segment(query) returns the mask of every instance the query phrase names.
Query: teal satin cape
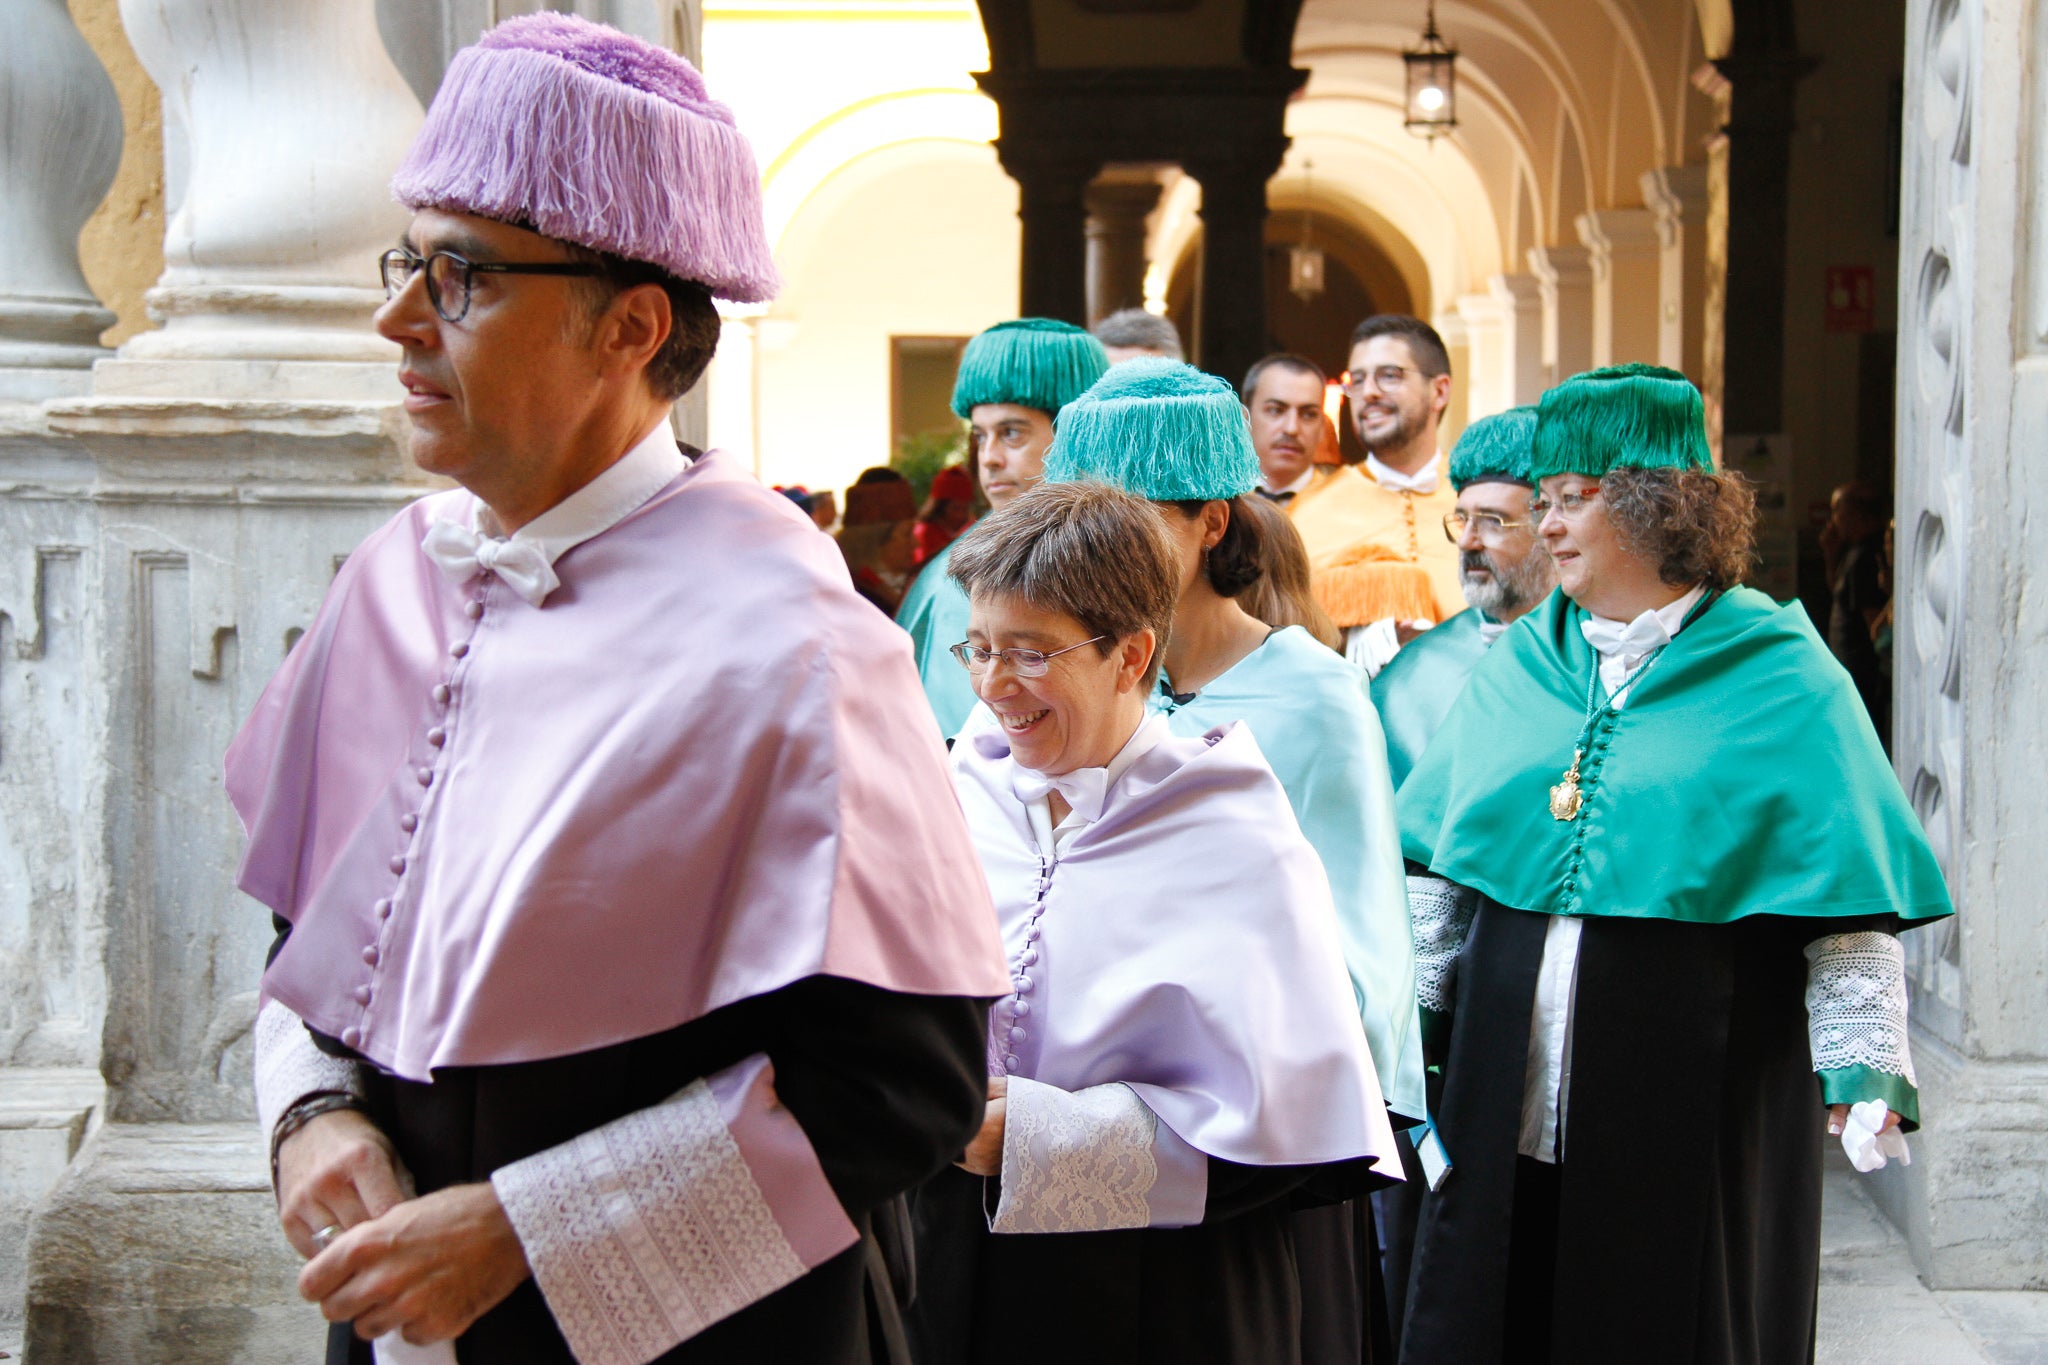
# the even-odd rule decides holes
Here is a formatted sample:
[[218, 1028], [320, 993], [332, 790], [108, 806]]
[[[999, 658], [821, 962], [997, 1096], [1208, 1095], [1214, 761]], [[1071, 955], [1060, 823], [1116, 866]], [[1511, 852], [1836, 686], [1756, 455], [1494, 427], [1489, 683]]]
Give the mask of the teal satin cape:
[[1197, 736], [1224, 722], [1244, 721], [1284, 789], [1303, 832], [1323, 862], [1339, 915], [1344, 951], [1381, 1087], [1393, 1112], [1418, 1120], [1425, 1114], [1423, 1061], [1415, 995], [1413, 946], [1385, 746], [1376, 714], [1367, 700], [1362, 672], [1297, 626], [1281, 630], [1186, 703], [1174, 703], [1165, 678], [1151, 700], [1176, 735]]
[[1582, 764], [1583, 809], [1575, 821], [1556, 821], [1548, 810], [1549, 791], [1572, 761], [1597, 657], [1579, 629], [1587, 614], [1559, 591], [1509, 629], [1476, 667], [1441, 729], [1402, 788], [1401, 821], [1405, 856], [1512, 909], [1567, 915], [1601, 915], [1717, 923], [1763, 914], [1829, 919], [1893, 914], [1908, 925], [1953, 913], [1942, 875], [1850, 681], [1796, 603], [1782, 607], [1760, 592], [1736, 587], [1708, 604], [1645, 672], [1621, 711], [1608, 711], [1595, 727]]
[[1471, 607], [1427, 631], [1402, 648], [1372, 681], [1370, 693], [1386, 736], [1391, 781], [1398, 791], [1445, 720], [1470, 675], [1488, 648], [1480, 632], [1481, 612]]
[[895, 619], [911, 635], [915, 662], [925, 693], [943, 736], [953, 737], [965, 723], [977, 700], [968, 673], [947, 651], [966, 638], [969, 609], [967, 594], [948, 574], [951, 543], [924, 566], [905, 595]]

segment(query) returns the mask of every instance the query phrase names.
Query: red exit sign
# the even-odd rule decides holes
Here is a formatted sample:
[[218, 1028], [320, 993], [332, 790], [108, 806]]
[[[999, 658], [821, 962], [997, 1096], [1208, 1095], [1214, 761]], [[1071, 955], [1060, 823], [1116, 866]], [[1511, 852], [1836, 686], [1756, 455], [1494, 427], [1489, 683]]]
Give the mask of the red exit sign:
[[1875, 329], [1875, 293], [1874, 270], [1868, 266], [1837, 266], [1826, 268], [1825, 330], [1832, 333], [1860, 333]]

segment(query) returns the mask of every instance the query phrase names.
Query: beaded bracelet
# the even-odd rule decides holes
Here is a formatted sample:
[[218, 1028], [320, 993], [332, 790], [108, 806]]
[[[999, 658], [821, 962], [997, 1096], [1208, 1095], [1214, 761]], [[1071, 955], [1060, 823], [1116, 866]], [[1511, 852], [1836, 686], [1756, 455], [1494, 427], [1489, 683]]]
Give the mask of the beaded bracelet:
[[303, 1097], [288, 1107], [280, 1117], [273, 1131], [270, 1147], [270, 1162], [273, 1190], [278, 1186], [278, 1156], [283, 1143], [314, 1119], [326, 1114], [343, 1110], [364, 1111], [365, 1106], [359, 1097], [343, 1091], [321, 1091]]

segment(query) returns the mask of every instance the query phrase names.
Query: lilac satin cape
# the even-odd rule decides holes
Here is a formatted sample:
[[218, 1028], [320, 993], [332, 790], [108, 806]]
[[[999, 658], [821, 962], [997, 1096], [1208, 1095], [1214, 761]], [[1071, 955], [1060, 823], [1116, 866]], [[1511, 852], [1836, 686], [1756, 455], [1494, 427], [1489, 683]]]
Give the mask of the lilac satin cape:
[[650, 1035], [813, 974], [831, 974], [906, 993], [994, 996], [1008, 990], [994, 918], [903, 635], [854, 593], [832, 544], [790, 505], [715, 452], [698, 461], [624, 521], [558, 558], [559, 587], [536, 609], [488, 573], [455, 585], [418, 548], [434, 518], [468, 519], [471, 494], [458, 490], [421, 499], [374, 534], [345, 563], [313, 624], [268, 687], [226, 756], [227, 789], [250, 837], [237, 884], [294, 926], [264, 979], [264, 992], [390, 1072], [424, 1081], [436, 1067], [537, 1061]]
[[[1350, 983], [1326, 876], [1248, 728], [1233, 723], [1196, 738], [1165, 738], [1136, 761], [1110, 789], [1101, 819], [1072, 834], [1056, 860], [1041, 858], [1024, 804], [1012, 793], [1010, 744], [998, 730], [965, 735], [952, 750], [953, 776], [992, 889], [1006, 946], [1030, 987], [996, 1006], [1005, 1040], [990, 1056], [1015, 1055], [1015, 1073], [1070, 1092], [1112, 1082], [1126, 1083], [1174, 1134], [1209, 1156], [1249, 1165], [1313, 1164], [1372, 1156], [1384, 1172], [1399, 1174], [1389, 1121]], [[1021, 951], [1034, 923], [1036, 961]]]

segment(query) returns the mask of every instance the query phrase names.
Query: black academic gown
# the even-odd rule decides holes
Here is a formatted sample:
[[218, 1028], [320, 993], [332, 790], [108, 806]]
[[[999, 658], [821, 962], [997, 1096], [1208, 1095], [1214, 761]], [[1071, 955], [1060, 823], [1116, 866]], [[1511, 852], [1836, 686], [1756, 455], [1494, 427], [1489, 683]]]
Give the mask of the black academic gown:
[[[1456, 995], [1438, 1124], [1454, 1166], [1441, 1192], [1424, 1196], [1402, 1338], [1403, 1365], [1483, 1365], [1506, 1362], [1787, 1365], [1811, 1359], [1818, 1275], [1823, 1117], [1806, 1034], [1804, 946], [1818, 933], [1815, 921], [1760, 916], [1725, 925], [1588, 917], [1580, 943], [1562, 1163], [1547, 1168], [1516, 1154], [1533, 999], [1549, 918], [1483, 900], [1456, 968]], [[1876, 926], [1829, 921], [1828, 932]]]
[[1180, 1361], [1219, 1365], [1297, 1365], [1301, 1357], [1301, 1289], [1297, 1273], [1295, 1209], [1353, 1198], [1387, 1183], [1365, 1160], [1317, 1167], [1250, 1167], [1210, 1158], [1205, 1222], [1188, 1228], [1056, 1234], [993, 1234], [985, 1217], [999, 1199], [999, 1184], [949, 1166], [911, 1195], [918, 1288], [908, 1319], [916, 1365], [1036, 1365], [1051, 1356], [1065, 1365], [1126, 1365], [1141, 1361]]
[[[495, 1170], [670, 1097], [684, 1087], [760, 1052], [772, 1059], [777, 1096], [804, 1130], [827, 1180], [862, 1236], [861, 1243], [659, 1357], [655, 1365], [757, 1365], [761, 1362], [850, 1365], [903, 1358], [897, 1298], [910, 1290], [890, 1270], [909, 1268], [899, 1196], [958, 1155], [979, 1127], [985, 1103], [986, 1000], [905, 995], [837, 978], [815, 977], [723, 1008], [659, 1035], [546, 1061], [441, 1070], [428, 1085], [369, 1071], [368, 1115], [389, 1136], [422, 1195], [455, 1184], [488, 1180]], [[575, 1365], [534, 1280], [528, 1279], [457, 1341], [461, 1365]], [[342, 1324], [330, 1331], [327, 1365], [372, 1365], [371, 1349]], [[314, 1041], [332, 1054], [352, 1057], [337, 1041], [314, 1032]]]

